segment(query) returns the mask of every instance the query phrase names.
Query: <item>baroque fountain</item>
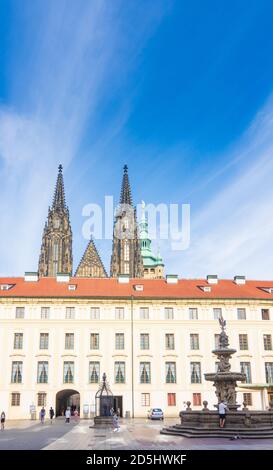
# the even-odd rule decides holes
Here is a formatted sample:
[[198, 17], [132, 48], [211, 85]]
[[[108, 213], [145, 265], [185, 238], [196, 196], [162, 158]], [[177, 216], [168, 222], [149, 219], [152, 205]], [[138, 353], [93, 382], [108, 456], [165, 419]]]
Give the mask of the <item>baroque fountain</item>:
[[[219, 347], [211, 352], [217, 356], [218, 363], [217, 371], [213, 373], [205, 373], [205, 380], [213, 383], [218, 403], [214, 405], [214, 409], [208, 409], [208, 401], [203, 401], [203, 409], [195, 411], [191, 409], [191, 402], [187, 401], [187, 407], [185, 411], [181, 411], [179, 415], [181, 422], [174, 426], [164, 427], [161, 431], [162, 434], [178, 435], [188, 437], [232, 437], [236, 436], [242, 438], [273, 438], [273, 402], [269, 402], [269, 409], [266, 411], [257, 411], [249, 410], [244, 402], [241, 411], [239, 409], [242, 405], [238, 404], [236, 398], [236, 393], [237, 381], [244, 382], [246, 378], [244, 373], [231, 371], [230, 359], [236, 350], [229, 347], [229, 339], [226, 330], [226, 322], [221, 315], [219, 322], [221, 328], [221, 332], [219, 336]], [[219, 428], [219, 422], [218, 405], [222, 400], [227, 406], [226, 422], [224, 428]]]

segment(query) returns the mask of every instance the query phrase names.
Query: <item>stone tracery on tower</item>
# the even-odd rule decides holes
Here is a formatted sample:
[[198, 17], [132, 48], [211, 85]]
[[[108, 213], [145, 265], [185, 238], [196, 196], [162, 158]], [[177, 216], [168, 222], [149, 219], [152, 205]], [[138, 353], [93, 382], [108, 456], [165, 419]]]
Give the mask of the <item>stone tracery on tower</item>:
[[[163, 270], [164, 266], [161, 256], [154, 256], [150, 247], [151, 241], [148, 236], [148, 228], [147, 221], [142, 217], [139, 227], [137, 221], [136, 208], [134, 207], [128, 173], [128, 168], [126, 164], [123, 169], [123, 174], [119, 204], [115, 212], [110, 270], [110, 277], [117, 277], [121, 275], [127, 275], [132, 278], [139, 278], [143, 277], [156, 278], [163, 277]], [[73, 265], [72, 242], [72, 231], [70, 222], [69, 211], [65, 198], [65, 194], [62, 165], [59, 165], [56, 185], [52, 204], [48, 210], [48, 214], [44, 229], [38, 267], [39, 277], [46, 277], [55, 276], [59, 273], [72, 274]], [[108, 276], [93, 239], [91, 238], [75, 272], [75, 277], [95, 277], [104, 278]]]

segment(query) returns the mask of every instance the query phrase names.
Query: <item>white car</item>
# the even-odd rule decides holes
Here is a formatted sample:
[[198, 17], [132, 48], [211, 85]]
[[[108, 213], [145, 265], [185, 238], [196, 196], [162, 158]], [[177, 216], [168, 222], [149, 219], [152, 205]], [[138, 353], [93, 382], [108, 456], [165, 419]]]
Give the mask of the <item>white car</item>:
[[152, 419], [150, 420], [157, 419], [162, 420], [164, 419], [164, 415], [162, 409], [158, 408], [151, 408], [148, 412], [148, 419]]

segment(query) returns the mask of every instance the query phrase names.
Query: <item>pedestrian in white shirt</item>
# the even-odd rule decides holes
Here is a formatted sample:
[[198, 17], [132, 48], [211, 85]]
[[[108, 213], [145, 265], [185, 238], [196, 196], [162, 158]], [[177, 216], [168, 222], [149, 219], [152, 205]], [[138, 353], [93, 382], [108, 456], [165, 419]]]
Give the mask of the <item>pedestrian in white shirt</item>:
[[219, 417], [219, 422], [220, 428], [223, 428], [225, 424], [226, 416], [226, 411], [228, 410], [227, 406], [224, 402], [223, 400], [219, 403], [218, 407]]
[[66, 423], [70, 423], [71, 412], [69, 408], [67, 408], [65, 414], [66, 421], [65, 419], [65, 421]]

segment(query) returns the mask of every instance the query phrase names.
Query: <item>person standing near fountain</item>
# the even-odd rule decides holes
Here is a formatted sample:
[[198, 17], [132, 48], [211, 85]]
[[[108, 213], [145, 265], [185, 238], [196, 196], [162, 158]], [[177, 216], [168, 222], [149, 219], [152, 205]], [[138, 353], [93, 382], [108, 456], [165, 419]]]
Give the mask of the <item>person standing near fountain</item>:
[[226, 417], [226, 410], [228, 410], [228, 408], [226, 404], [225, 404], [223, 400], [222, 399], [218, 406], [219, 414], [219, 422], [220, 428], [224, 428]]

